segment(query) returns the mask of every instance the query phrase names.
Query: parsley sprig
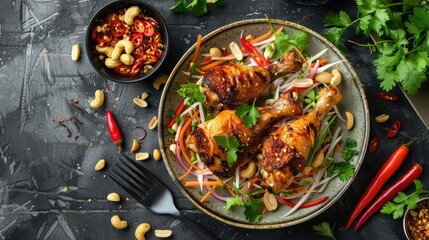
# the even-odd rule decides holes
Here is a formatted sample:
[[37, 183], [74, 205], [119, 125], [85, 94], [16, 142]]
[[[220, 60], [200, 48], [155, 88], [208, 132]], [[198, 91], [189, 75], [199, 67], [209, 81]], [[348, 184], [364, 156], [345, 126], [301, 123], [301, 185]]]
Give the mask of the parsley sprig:
[[169, 9], [172, 11], [182, 13], [188, 13], [194, 16], [201, 16], [207, 13], [208, 12], [207, 7], [208, 6], [220, 7], [224, 6], [224, 0], [193, 0], [188, 4], [188, 0], [176, 0], [176, 5], [175, 5]]
[[227, 151], [227, 161], [229, 166], [231, 167], [236, 161], [238, 157], [237, 155], [238, 149], [240, 145], [239, 140], [234, 136], [228, 137], [230, 136], [214, 136], [214, 138], [217, 144], [221, 147], [225, 148]]
[[236, 197], [227, 198], [225, 207], [225, 210], [229, 210], [231, 207], [236, 206], [240, 206], [245, 208], [244, 214], [247, 220], [251, 223], [257, 223], [259, 220], [263, 212], [264, 208], [264, 203], [259, 200], [258, 198], [252, 199], [250, 198], [249, 194], [244, 193], [241, 189], [230, 186], [236, 193]]
[[197, 84], [192, 84], [188, 83], [190, 84], [182, 84], [180, 89], [177, 91], [179, 95], [183, 97], [183, 98], [187, 98], [189, 100], [185, 103], [188, 105], [190, 105], [196, 102], [199, 102], [204, 103], [204, 94], [201, 93], [199, 89], [200, 86]]
[[243, 121], [244, 125], [248, 128], [249, 128], [253, 127], [256, 123], [257, 119], [261, 116], [260, 115], [257, 108], [255, 106], [256, 98], [255, 98], [252, 105], [247, 105], [249, 104], [242, 103], [236, 108], [235, 115], [239, 116]]
[[327, 168], [327, 172], [328, 176], [331, 176], [337, 173], [338, 173], [338, 176], [341, 181], [345, 181], [351, 178], [353, 175], [355, 171], [355, 167], [352, 165], [350, 161], [352, 157], [359, 154], [359, 152], [354, 148], [357, 147], [357, 142], [354, 140], [350, 138], [349, 137], [346, 141], [345, 145], [342, 152], [343, 154], [343, 161], [333, 163]]
[[397, 84], [401, 84], [403, 89], [410, 94], [415, 94], [420, 88], [422, 83], [428, 79], [429, 73], [429, 4], [423, 1], [405, 0], [401, 1], [383, 0], [355, 0], [358, 7], [358, 17], [352, 21], [349, 15], [342, 10], [338, 14], [330, 13], [323, 19], [324, 27], [332, 27], [324, 36], [334, 44], [345, 53], [346, 49], [341, 40], [342, 35], [351, 27], [357, 23], [356, 30], [366, 36], [374, 34], [382, 38], [374, 44], [364, 44], [354, 43], [360, 46], [368, 46], [371, 52], [378, 52], [378, 56], [373, 62], [376, 68], [377, 74], [377, 78], [381, 81], [380, 85], [384, 90], [389, 91]]
[[429, 190], [425, 190], [423, 189], [423, 185], [420, 180], [414, 180], [415, 188], [416, 186], [416, 191], [407, 196], [404, 192], [399, 192], [398, 194], [393, 200], [386, 203], [381, 210], [381, 213], [390, 214], [392, 214], [394, 219], [396, 219], [402, 217], [404, 213], [404, 209], [407, 207], [410, 209], [415, 209], [417, 206], [417, 201], [422, 197], [429, 196]]
[[332, 240], [336, 240], [336, 239], [333, 233], [335, 225], [335, 222], [332, 227], [332, 229], [329, 223], [330, 222], [322, 222], [321, 224], [313, 226], [313, 230], [319, 235], [328, 237], [334, 239]]

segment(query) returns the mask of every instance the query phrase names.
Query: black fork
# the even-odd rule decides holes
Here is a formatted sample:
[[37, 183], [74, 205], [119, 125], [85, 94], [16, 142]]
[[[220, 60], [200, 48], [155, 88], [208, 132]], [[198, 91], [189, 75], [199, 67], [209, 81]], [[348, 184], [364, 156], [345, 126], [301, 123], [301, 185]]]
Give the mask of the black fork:
[[170, 190], [154, 175], [147, 169], [139, 164], [129, 157], [125, 155], [120, 155], [119, 159], [108, 172], [108, 175], [117, 183], [147, 208], [153, 212], [159, 214], [168, 214], [174, 216], [196, 233], [199, 238], [202, 239], [213, 240], [217, 238], [214, 236], [199, 225], [193, 222], [183, 215], [176, 207]]

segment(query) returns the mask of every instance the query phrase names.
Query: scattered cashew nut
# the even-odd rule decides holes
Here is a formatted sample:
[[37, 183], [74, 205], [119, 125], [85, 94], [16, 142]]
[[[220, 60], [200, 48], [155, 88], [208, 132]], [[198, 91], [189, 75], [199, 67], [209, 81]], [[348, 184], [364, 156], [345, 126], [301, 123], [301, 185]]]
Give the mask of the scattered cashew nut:
[[111, 58], [114, 60], [118, 60], [123, 50], [125, 50], [126, 54], [130, 54], [129, 55], [133, 52], [134, 48], [134, 47], [131, 41], [123, 39], [117, 42], [111, 54]]
[[133, 6], [129, 8], [125, 11], [124, 18], [124, 22], [129, 25], [133, 25], [134, 23], [134, 18], [140, 14], [141, 10], [138, 6]]
[[98, 171], [102, 170], [105, 166], [105, 161], [106, 160], [103, 159], [99, 160], [96, 164], [94, 168], [97, 172]]
[[71, 57], [72, 60], [74, 61], [78, 61], [79, 59], [81, 50], [80, 49], [80, 45], [78, 44], [76, 44], [72, 46]]
[[246, 169], [241, 170], [240, 172], [240, 176], [243, 178], [249, 178], [253, 177], [256, 172], [257, 168], [255, 162], [251, 161], [250, 161]]
[[136, 160], [140, 161], [145, 160], [149, 158], [149, 153], [145, 152], [138, 152], [140, 153], [136, 153], [135, 156]]
[[134, 104], [135, 104], [142, 108], [146, 108], [148, 105], [146, 101], [140, 98], [134, 98], [133, 100]]
[[111, 222], [112, 226], [116, 228], [117, 229], [123, 229], [127, 227], [128, 226], [127, 221], [125, 221], [121, 220], [119, 216], [117, 215], [115, 215], [111, 217]]
[[123, 64], [128, 65], [128, 66], [133, 64], [134, 62], [134, 57], [132, 55], [126, 54], [121, 54], [119, 58], [119, 59]]
[[131, 152], [133, 152], [137, 151], [140, 147], [140, 145], [138, 141], [134, 139], [133, 142], [131, 150]]
[[333, 69], [331, 73], [333, 77], [332, 78], [330, 81], [330, 85], [337, 86], [341, 83], [342, 79], [342, 76], [339, 70], [337, 69]]
[[113, 193], [108, 194], [107, 196], [107, 200], [111, 201], [112, 202], [118, 202], [120, 201], [120, 197], [118, 193], [113, 192]]
[[143, 223], [141, 224], [136, 228], [135, 233], [135, 238], [138, 240], [145, 240], [145, 234], [150, 230], [151, 226], [147, 223]]
[[105, 61], [105, 66], [109, 68], [114, 68], [119, 66], [123, 64], [122, 62], [118, 60], [114, 60], [111, 58], [106, 58]]
[[384, 114], [382, 114], [378, 116], [375, 118], [375, 120], [377, 123], [381, 123], [386, 122], [389, 118], [391, 116]]
[[153, 152], [153, 156], [154, 160], [159, 161], [161, 158], [161, 154], [159, 149], [154, 149]]
[[165, 230], [156, 229], [155, 232], [155, 236], [159, 238], [167, 238], [171, 236], [172, 234], [172, 230], [167, 229]]
[[354, 117], [352, 113], [347, 111], [345, 114], [346, 114], [346, 128], [349, 130], [353, 128], [354, 122]]
[[153, 82], [153, 87], [157, 90], [159, 90], [161, 85], [161, 84], [165, 84], [167, 82], [168, 78], [168, 76], [164, 74], [161, 74], [157, 76]]
[[99, 108], [103, 105], [104, 101], [104, 95], [103, 91], [99, 90], [96, 90], [95, 93], [95, 99], [90, 102], [90, 107], [94, 109], [98, 109]]
[[113, 47], [101, 47], [97, 45], [96, 46], [95, 48], [97, 52], [105, 54], [108, 57], [110, 57], [113, 50]]
[[154, 116], [151, 120], [148, 126], [150, 130], [151, 128], [151, 130], [155, 129], [158, 123], [158, 121], [157, 116]]
[[142, 93], [140, 98], [144, 100], [148, 97], [149, 97], [149, 93], [148, 92], [144, 92]]

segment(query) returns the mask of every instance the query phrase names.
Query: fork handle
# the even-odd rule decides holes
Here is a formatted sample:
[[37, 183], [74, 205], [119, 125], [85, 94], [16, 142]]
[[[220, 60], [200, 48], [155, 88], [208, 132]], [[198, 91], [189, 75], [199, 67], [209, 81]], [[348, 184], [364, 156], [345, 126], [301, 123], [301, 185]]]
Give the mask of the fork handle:
[[181, 213], [180, 213], [176, 215], [177, 218], [189, 228], [200, 238], [197, 239], [210, 240], [217, 240], [217, 238], [210, 233], [199, 225], [195, 223]]

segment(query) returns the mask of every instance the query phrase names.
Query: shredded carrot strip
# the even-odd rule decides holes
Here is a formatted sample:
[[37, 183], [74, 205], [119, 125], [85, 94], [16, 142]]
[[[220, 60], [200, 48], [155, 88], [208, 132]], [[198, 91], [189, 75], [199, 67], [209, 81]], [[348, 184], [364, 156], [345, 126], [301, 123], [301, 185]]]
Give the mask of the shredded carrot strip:
[[318, 191], [314, 189], [312, 190], [306, 190], [298, 189], [294, 191], [298, 192], [307, 193], [317, 192]]
[[343, 153], [341, 148], [339, 144], [337, 142], [336, 146], [341, 156], [342, 157], [343, 157]]
[[224, 185], [226, 186], [226, 188], [230, 193], [233, 197], [236, 197], [236, 193], [235, 195], [234, 190], [233, 192], [231, 188], [228, 184]]
[[256, 178], [254, 178], [250, 181], [249, 182], [249, 186], [253, 186], [253, 184], [254, 184], [260, 179]]
[[[321, 66], [325, 65], [328, 61], [328, 59], [320, 59], [319, 62], [320, 67]], [[311, 67], [314, 67], [315, 65], [315, 63], [313, 63], [312, 62]]]
[[201, 121], [198, 114], [199, 114], [199, 111], [193, 110], [194, 115], [193, 116], [197, 121], [200, 125]]
[[203, 75], [206, 73], [198, 68], [195, 68], [195, 70], [199, 73]]
[[199, 54], [200, 47], [201, 45], [202, 36], [200, 33], [197, 38], [197, 41], [194, 53], [192, 59], [191, 58], [191, 63], [195, 63], [195, 61], [196, 61]]
[[256, 38], [251, 40], [250, 42], [253, 44], [261, 41], [266, 39], [267, 38], [272, 34], [272, 30], [270, 27], [269, 31], [262, 35]]
[[239, 168], [243, 166], [249, 162], [250, 160], [250, 158], [247, 158], [244, 162], [237, 166], [239, 167], [236, 168]]
[[279, 34], [282, 32], [284, 27], [280, 27], [277, 31], [276, 29], [276, 32], [274, 33]]
[[215, 186], [209, 190], [200, 200], [200, 202], [204, 202], [213, 192], [217, 187], [218, 186]]
[[185, 174], [180, 177], [179, 176], [179, 181], [183, 180], [192, 170], [194, 168], [190, 167], [189, 168]]
[[303, 61], [304, 62], [305, 62], [307, 66], [308, 64], [306, 58], [305, 58], [300, 50], [295, 46], [293, 46], [295, 50]]
[[[202, 184], [204, 186], [221, 186], [222, 184], [222, 182], [220, 181], [203, 181]], [[200, 182], [198, 181], [188, 181], [186, 182], [185, 182], [184, 186], [187, 187], [200, 186]]]
[[205, 60], [200, 63], [199, 66], [203, 66], [208, 64], [214, 61], [210, 58], [210, 59]]
[[215, 61], [202, 67], [201, 70], [205, 72], [208, 70], [213, 68], [226, 62], [228, 60], [218, 60], [216, 61]]
[[183, 127], [180, 133], [179, 134], [179, 145], [182, 153], [188, 163], [190, 164], [190, 168], [196, 168], [197, 170], [201, 170], [199, 167], [195, 166], [189, 158], [184, 147], [184, 137], [183, 137], [185, 132], [189, 127], [192, 121], [191, 119], [188, 119], [183, 126]]

